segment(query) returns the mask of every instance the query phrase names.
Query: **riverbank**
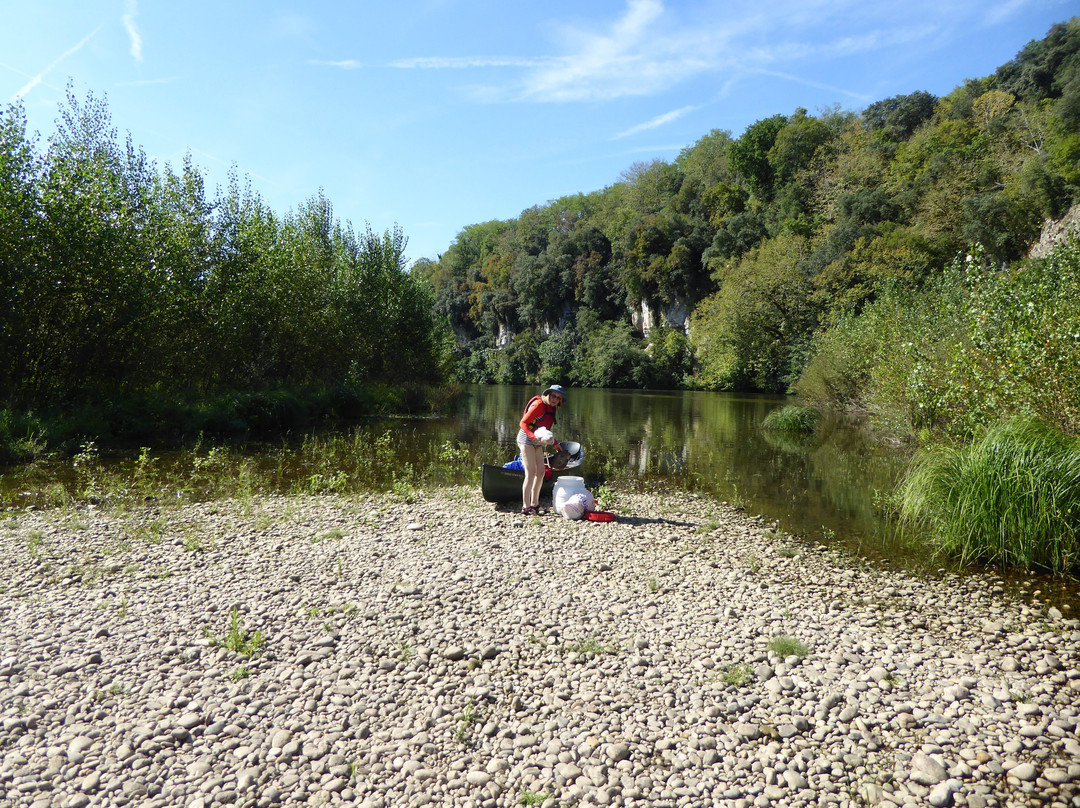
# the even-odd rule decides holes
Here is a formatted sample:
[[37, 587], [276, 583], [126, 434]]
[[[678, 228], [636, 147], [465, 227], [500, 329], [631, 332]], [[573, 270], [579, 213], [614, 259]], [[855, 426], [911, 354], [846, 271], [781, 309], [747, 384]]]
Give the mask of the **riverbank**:
[[484, 502], [473, 489], [446, 489], [408, 505], [379, 496], [266, 498], [186, 505], [180, 509], [11, 511], [1, 515], [0, 543], [7, 568], [0, 578], [0, 806], [423, 805], [857, 805], [1080, 806], [1080, 624], [1075, 613], [1010, 600], [993, 576], [910, 578], [819, 547], [801, 545], [758, 521], [693, 496], [622, 494], [616, 523], [576, 523], [551, 515], [531, 520]]

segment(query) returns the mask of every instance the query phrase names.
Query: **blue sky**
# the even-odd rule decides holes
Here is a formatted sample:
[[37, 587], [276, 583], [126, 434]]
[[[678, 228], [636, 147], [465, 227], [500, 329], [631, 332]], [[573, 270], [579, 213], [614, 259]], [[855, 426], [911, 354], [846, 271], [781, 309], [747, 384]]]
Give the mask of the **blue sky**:
[[436, 258], [467, 224], [515, 217], [531, 205], [612, 185], [634, 162], [676, 158], [680, 150], [717, 127], [738, 135], [753, 121], [802, 106], [814, 113], [835, 105], [856, 112], [876, 100], [920, 90], [945, 95], [966, 78], [984, 77], [1054, 25], [1080, 12], [1077, 0], [761, 0], [757, 3], [698, 0], [608, 0], [528, 2], [450, 0], [358, 2], [79, 0], [1, 0], [0, 5], [0, 99], [24, 103], [31, 130], [49, 136], [70, 79], [80, 100], [89, 92], [106, 97], [114, 125], [159, 164], [178, 166], [188, 152], [213, 188], [224, 183], [233, 164], [272, 208], [282, 214], [324, 190], [340, 219], [381, 231], [399, 224], [409, 239], [408, 256]]

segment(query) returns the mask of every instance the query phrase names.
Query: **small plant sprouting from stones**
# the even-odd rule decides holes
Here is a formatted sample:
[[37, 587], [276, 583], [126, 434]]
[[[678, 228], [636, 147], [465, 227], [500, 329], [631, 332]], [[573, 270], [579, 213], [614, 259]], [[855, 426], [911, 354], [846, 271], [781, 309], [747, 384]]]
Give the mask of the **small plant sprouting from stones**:
[[706, 521], [697, 527], [696, 533], [701, 534], [709, 533], [717, 530], [720, 526], [719, 522], [715, 517], [711, 517]]
[[411, 504], [419, 498], [419, 492], [415, 485], [411, 482], [413, 475], [411, 464], [405, 464], [404, 470], [400, 478], [396, 473], [389, 496], [394, 501], [407, 504]]
[[104, 690], [98, 690], [94, 692], [93, 697], [95, 701], [105, 701], [118, 698], [124, 695], [125, 691], [123, 686], [119, 684], [114, 684]]
[[583, 655], [605, 655], [616, 654], [618, 651], [617, 645], [610, 643], [603, 643], [593, 637], [590, 637], [574, 643], [567, 644], [564, 648], [565, 653], [577, 653]]
[[240, 681], [249, 677], [251, 672], [244, 666], [239, 666], [233, 673], [231, 678], [235, 681]]
[[196, 553], [205, 552], [207, 548], [203, 541], [203, 537], [198, 532], [188, 532], [183, 539], [183, 546], [185, 551], [191, 553]]
[[761, 570], [761, 561], [754, 554], [749, 554], [744, 559], [751, 573], [755, 574]]
[[533, 792], [526, 788], [521, 791], [517, 804], [524, 806], [536, 806], [541, 805], [552, 795], [549, 793], [541, 793]]
[[658, 579], [654, 577], [650, 577], [647, 582], [647, 588], [650, 594], [656, 594], [660, 588]]
[[611, 510], [617, 506], [618, 496], [614, 489], [606, 485], [600, 485], [597, 489], [595, 495], [598, 510], [608, 511]]
[[459, 743], [463, 743], [467, 742], [471, 734], [473, 726], [481, 720], [481, 713], [476, 707], [474, 698], [470, 698], [463, 712], [459, 717], [458, 726], [455, 733], [455, 737]]
[[735, 687], [742, 687], [748, 684], [752, 681], [754, 675], [749, 664], [745, 663], [734, 663], [724, 667], [720, 673], [720, 679], [724, 684]]
[[407, 641], [402, 641], [398, 647], [401, 661], [407, 663], [412, 659], [414, 652], [410, 645]]
[[223, 647], [238, 654], [249, 657], [259, 653], [264, 645], [265, 639], [260, 630], [250, 634], [244, 627], [240, 619], [238, 610], [235, 606], [231, 612], [226, 636], [223, 640], [213, 636], [208, 629], [204, 629], [205, 636], [210, 639], [213, 645], [217, 647]]
[[809, 650], [804, 644], [789, 636], [785, 635], [776, 635], [770, 641], [767, 648], [782, 659], [792, 655], [800, 657], [808, 656]]
[[43, 533], [39, 530], [34, 530], [29, 533], [26, 540], [28, 552], [31, 558], [36, 558], [43, 542]]
[[781, 557], [790, 559], [797, 557], [798, 551], [793, 547], [784, 545], [776, 550]]

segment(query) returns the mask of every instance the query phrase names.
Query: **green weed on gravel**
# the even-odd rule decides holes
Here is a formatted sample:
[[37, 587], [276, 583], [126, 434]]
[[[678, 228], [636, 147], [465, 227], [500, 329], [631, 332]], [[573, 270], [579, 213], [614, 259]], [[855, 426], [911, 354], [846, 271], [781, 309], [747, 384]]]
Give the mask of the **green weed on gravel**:
[[804, 644], [789, 636], [780, 634], [773, 637], [768, 644], [768, 649], [781, 658], [785, 658], [792, 655], [800, 657], [804, 657], [809, 654], [809, 650]]
[[204, 629], [204, 634], [215, 647], [223, 647], [241, 655], [250, 657], [260, 652], [264, 645], [265, 639], [260, 630], [250, 634], [243, 625], [239, 616], [238, 610], [235, 606], [231, 611], [226, 636], [222, 639], [215, 636], [208, 629]]
[[735, 663], [727, 666], [721, 670], [719, 678], [724, 684], [735, 687], [741, 687], [750, 683], [753, 679], [754, 675], [749, 664], [745, 663]]

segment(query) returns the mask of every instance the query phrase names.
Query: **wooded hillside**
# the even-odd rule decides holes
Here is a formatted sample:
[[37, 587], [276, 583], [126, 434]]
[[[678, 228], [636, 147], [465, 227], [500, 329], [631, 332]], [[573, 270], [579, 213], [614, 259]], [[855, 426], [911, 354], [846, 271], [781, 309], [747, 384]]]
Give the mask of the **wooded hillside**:
[[857, 316], [884, 294], [916, 294], [979, 244], [980, 264], [993, 269], [1017, 266], [1047, 220], [1059, 217], [1080, 197], [1080, 17], [1055, 26], [990, 76], [965, 81], [944, 98], [920, 91], [875, 102], [862, 111], [798, 109], [755, 122], [739, 136], [715, 129], [684, 149], [675, 160], [633, 165], [610, 187], [537, 205], [515, 219], [468, 225], [437, 261], [421, 261], [414, 269], [433, 286], [437, 311], [449, 320], [459, 340], [459, 378], [480, 382], [531, 382], [556, 379], [585, 386], [674, 387], [783, 391], [795, 384], [834, 327]]

